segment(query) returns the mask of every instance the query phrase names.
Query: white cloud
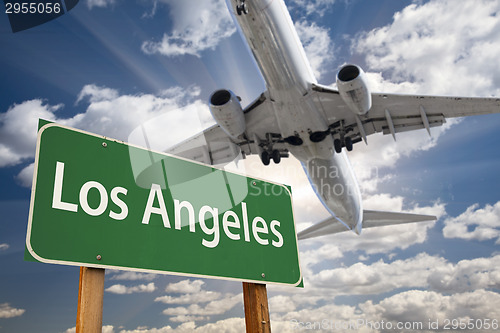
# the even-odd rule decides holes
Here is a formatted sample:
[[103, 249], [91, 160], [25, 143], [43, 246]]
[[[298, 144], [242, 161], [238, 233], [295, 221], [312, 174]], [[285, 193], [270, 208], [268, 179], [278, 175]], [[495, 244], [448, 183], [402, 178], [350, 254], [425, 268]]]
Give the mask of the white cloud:
[[144, 12], [142, 16], [141, 17], [142, 19], [153, 18], [156, 14], [158, 7], [158, 1], [160, 0], [153, 0], [153, 2], [152, 6], [149, 11]]
[[20, 173], [15, 177], [20, 185], [24, 187], [31, 187], [32, 182], [33, 178], [34, 168], [34, 163], [29, 164], [29, 165], [22, 169]]
[[[480, 258], [452, 263], [444, 258], [423, 253], [412, 258], [390, 262], [382, 260], [369, 264], [357, 263], [350, 266], [322, 270], [311, 276], [305, 276], [306, 290], [269, 286], [270, 294], [280, 290], [281, 295], [270, 297], [271, 321], [274, 330], [278, 326], [280, 332], [289, 332], [296, 331], [300, 321], [304, 326], [308, 323], [355, 322], [359, 321], [388, 322], [420, 322], [427, 324], [429, 320], [439, 320], [442, 328], [445, 318], [498, 318], [500, 294], [491, 290], [498, 290], [500, 284], [499, 255], [488, 258]], [[333, 301], [338, 295], [379, 295], [385, 293], [390, 295], [377, 303], [371, 300], [350, 306], [339, 304]], [[358, 327], [358, 332], [374, 332], [368, 327]]]
[[[355, 306], [341, 305], [337, 305], [330, 301], [329, 304], [312, 307], [308, 307], [295, 311], [290, 312], [283, 314], [271, 314], [271, 325], [273, 331], [277, 330], [280, 332], [291, 332], [304, 331], [308, 330], [313, 331], [327, 330], [336, 331], [337, 329], [334, 324], [332, 327], [326, 326], [331, 322], [355, 322], [363, 316]], [[362, 332], [370, 332], [362, 328], [353, 327], [351, 331]], [[347, 330], [343, 330], [340, 327], [339, 332], [347, 332]]]
[[358, 236], [350, 232], [346, 244], [341, 247], [342, 251], [352, 251], [361, 250], [368, 254], [383, 253], [389, 253], [397, 249], [404, 250], [415, 244], [423, 244], [427, 239], [428, 230], [434, 226], [434, 222], [426, 222], [422, 223], [414, 223], [390, 226], [368, 229], [363, 229], [362, 236], [354, 237]]
[[327, 260], [331, 260], [338, 259], [342, 258], [344, 255], [341, 250], [339, 245], [331, 242], [327, 242], [319, 247], [310, 250], [306, 250], [302, 249], [300, 252], [300, 262], [303, 276], [310, 276], [313, 274], [312, 267], [317, 264], [322, 263]]
[[396, 82], [384, 78], [382, 72], [366, 72], [367, 85], [372, 92], [396, 93], [407, 94], [415, 94], [422, 93], [421, 82], [413, 82], [405, 81], [396, 83]]
[[385, 211], [401, 211], [403, 208], [403, 204], [404, 198], [400, 196], [392, 196], [385, 193], [379, 194], [374, 194], [367, 197], [363, 202], [364, 208], [369, 209]]
[[348, 155], [364, 190], [373, 191], [377, 185], [386, 176], [384, 167], [388, 169], [395, 167], [397, 163], [401, 158], [410, 156], [416, 152], [427, 151], [436, 146], [440, 137], [454, 125], [461, 121], [459, 119], [448, 119], [443, 126], [431, 129], [431, 136], [429, 136], [425, 130], [420, 130], [396, 134], [397, 141], [393, 140], [392, 136], [388, 135], [376, 134], [368, 137], [369, 145], [357, 144], [353, 151]]
[[173, 30], [170, 34], [165, 33], [161, 41], [147, 41], [142, 44], [142, 51], [148, 54], [154, 54], [156, 53], [168, 56], [176, 56], [188, 54], [200, 57], [202, 51], [209, 49], [215, 49], [221, 40], [230, 37], [236, 30], [225, 4], [223, 0], [197, 1], [182, 1], [164, 0], [170, 7], [170, 15], [173, 22]]
[[[445, 295], [432, 291], [410, 290], [381, 299], [378, 303], [371, 301], [367, 301], [355, 306], [339, 305], [330, 301], [329, 304], [314, 307], [308, 306], [299, 310], [285, 312], [270, 312], [272, 331], [288, 333], [306, 330], [307, 325], [317, 325], [316, 328], [342, 332], [353, 331], [365, 333], [384, 330], [373, 330], [370, 325], [379, 325], [383, 322], [395, 325], [399, 322], [408, 325], [414, 324], [415, 329], [403, 330], [407, 332], [433, 332], [437, 330], [429, 328], [429, 322], [439, 321], [439, 330], [443, 330], [444, 319], [461, 319], [466, 322], [468, 318], [484, 318], [495, 319], [500, 317], [500, 294], [490, 291], [480, 290], [452, 295]], [[196, 332], [212, 333], [219, 332], [235, 333], [245, 331], [244, 318], [228, 318], [216, 322], [197, 327], [193, 321], [184, 323], [175, 328], [168, 326], [160, 328], [138, 328], [134, 330], [121, 330], [120, 333], [173, 333]], [[348, 327], [344, 331], [341, 327]], [[288, 298], [283, 300], [289, 302]]]
[[[452, 263], [444, 258], [423, 253], [409, 259], [387, 262], [380, 260], [371, 264], [358, 263], [347, 267], [321, 270], [312, 276], [305, 277], [306, 289], [288, 288], [269, 286], [269, 293], [274, 294], [278, 289], [282, 293], [278, 295], [270, 296], [269, 300], [272, 328], [281, 332], [291, 332], [297, 329], [296, 325], [297, 321], [308, 322], [335, 322], [360, 320], [378, 322], [424, 322], [439, 320], [442, 326], [444, 318], [498, 318], [500, 305], [500, 294], [485, 289], [500, 289], [500, 255], [489, 258], [480, 258]], [[230, 322], [243, 330], [243, 318], [231, 318], [197, 327], [195, 321], [210, 320], [211, 316], [224, 314], [243, 301], [241, 294], [228, 294], [202, 306], [198, 304], [192, 304], [186, 307], [175, 307], [164, 309], [163, 314], [170, 316], [170, 321], [184, 323], [175, 328], [168, 326], [161, 328], [138, 328], [134, 330], [122, 330], [121, 332], [151, 333], [166, 332], [215, 332], [219, 331], [232, 332], [226, 325]], [[377, 303], [370, 300], [354, 305], [336, 304], [331, 300], [340, 295], [360, 295], [390, 293], [403, 289], [410, 289], [383, 298]], [[170, 285], [169, 290], [173, 292], [191, 292], [192, 297], [203, 291], [201, 280], [185, 280]], [[359, 327], [358, 332], [371, 332], [367, 327]], [[165, 299], [170, 305], [172, 299]]]
[[[469, 318], [485, 318], [494, 319], [500, 317], [500, 295], [496, 292], [481, 290], [470, 292], [447, 295], [432, 291], [411, 290], [399, 293], [381, 300], [377, 303], [372, 301], [367, 301], [356, 306], [338, 305], [332, 302], [329, 304], [282, 312], [271, 311], [271, 325], [273, 331], [284, 332], [295, 332], [299, 330], [305, 330], [306, 325], [318, 325], [315, 327], [327, 330], [349, 331], [341, 329], [350, 323], [352, 330], [359, 332], [374, 332], [370, 325], [376, 325], [383, 322], [395, 325], [399, 322], [408, 325], [414, 324], [415, 330], [409, 329], [404, 332], [433, 332], [437, 330], [429, 328], [429, 321], [433, 322], [438, 321], [440, 330], [442, 330], [445, 319], [456, 318], [465, 321]], [[168, 326], [161, 328], [138, 328], [134, 330], [121, 330], [120, 333], [152, 333], [197, 332], [240, 332], [245, 330], [244, 318], [228, 318], [223, 320], [197, 327], [193, 321], [182, 324], [175, 328]], [[283, 301], [290, 302], [289, 298]]]
[[445, 226], [443, 229], [443, 234], [445, 238], [459, 238], [469, 240], [475, 240], [482, 241], [497, 238], [496, 244], [500, 244], [500, 201], [493, 205], [487, 205], [483, 208], [479, 208], [478, 204], [468, 207], [466, 211], [457, 217], [445, 219]]
[[115, 4], [115, 0], [86, 0], [86, 4], [89, 10], [90, 10], [95, 7], [104, 8]]
[[370, 265], [362, 263], [357, 263], [349, 267], [323, 270], [311, 277], [311, 283], [316, 287], [323, 289], [328, 289], [328, 293], [339, 295], [355, 295], [378, 294], [395, 290], [401, 288], [408, 288], [425, 287], [428, 285], [427, 278], [431, 269], [437, 266], [442, 265], [446, 262], [443, 258], [436, 257], [425, 254], [420, 254], [416, 257], [405, 260], [399, 260], [389, 263], [380, 260]]
[[[222, 294], [218, 292], [202, 290], [202, 286], [204, 285], [204, 281], [200, 280], [188, 280], [168, 284], [165, 291], [171, 293], [183, 294], [178, 296], [173, 296], [167, 295], [155, 298], [155, 302], [161, 302], [167, 304], [191, 304], [186, 307], [170, 307], [164, 310], [163, 314], [170, 316], [170, 321], [179, 322], [208, 320], [213, 315], [221, 315], [232, 309], [236, 305], [242, 302], [242, 298], [241, 294]], [[207, 303], [203, 305], [199, 304]]]
[[[411, 290], [386, 298], [375, 305], [371, 300], [359, 305], [359, 306], [364, 315], [371, 320], [398, 322], [421, 322], [423, 329], [429, 329], [429, 321], [439, 321], [439, 328], [442, 330], [446, 319], [462, 319], [465, 323], [468, 318], [489, 318], [490, 320], [499, 318], [500, 314], [500, 294], [491, 291], [479, 290], [451, 295], [445, 295], [435, 292], [429, 291]], [[414, 329], [407, 332], [415, 332], [422, 331], [422, 329]]]
[[165, 290], [166, 292], [179, 293], [184, 293], [188, 294], [200, 292], [202, 286], [205, 282], [201, 280], [183, 280], [181, 281], [176, 283], [172, 283], [168, 284]]
[[[116, 139], [140, 145], [145, 145], [144, 134], [148, 138], [149, 148], [160, 151], [179, 141], [197, 133], [210, 123], [211, 119], [208, 107], [204, 102], [196, 98], [200, 93], [199, 88], [181, 89], [175, 86], [156, 95], [149, 94], [121, 95], [117, 90], [93, 85], [87, 85], [82, 88], [77, 100], [78, 103], [89, 103], [86, 111], [69, 118], [57, 117], [57, 111], [61, 109], [62, 105], [51, 105], [39, 99], [30, 100], [10, 107], [6, 113], [0, 114], [0, 167], [16, 165], [34, 158], [38, 122], [40, 118], [103, 135]], [[34, 165], [27, 165], [16, 178], [22, 185], [30, 187]], [[143, 127], [136, 130], [138, 125], [148, 124], [147, 133], [142, 132]], [[192, 125], [188, 128], [172, 125], [186, 122]], [[166, 130], [169, 134], [167, 140], [164, 134]], [[142, 134], [133, 136], [134, 132]]]
[[294, 0], [290, 2], [295, 6], [303, 13], [309, 15], [315, 14], [316, 15], [323, 16], [327, 9], [331, 7], [335, 2], [336, 0]]
[[111, 325], [103, 325], [102, 330], [102, 332], [100, 333], [114, 333], [114, 327]]
[[147, 94], [129, 95], [120, 95], [117, 91], [104, 87], [98, 87], [94, 85], [86, 85], [78, 97], [79, 101], [88, 99], [89, 105], [85, 113], [79, 114], [70, 119], [59, 121], [70, 126], [90, 130], [94, 133], [125, 141], [137, 126], [153, 119], [159, 128], [156, 134], [149, 136], [151, 143], [152, 149], [162, 150], [166, 146], [164, 133], [168, 130], [170, 143], [175, 143], [177, 138], [186, 136], [186, 129], [178, 126], [168, 125], [183, 122], [193, 123], [192, 131], [199, 130], [199, 114], [209, 113], [207, 105], [193, 98], [200, 92], [196, 89], [192, 90], [186, 89], [176, 89], [165, 91], [158, 95]]
[[269, 298], [268, 302], [269, 306], [269, 312], [272, 313], [284, 313], [288, 312], [295, 311], [297, 306], [296, 305], [292, 297], [288, 296], [280, 295], [279, 295]]
[[8, 109], [7, 112], [0, 114], [0, 167], [10, 166], [18, 164], [27, 159], [33, 158], [34, 154], [37, 132], [38, 119], [41, 118], [48, 120], [53, 120], [56, 118], [55, 113], [63, 107], [61, 104], [52, 106], [39, 99], [27, 101], [20, 104], [15, 104]]
[[197, 316], [183, 315], [180, 315], [172, 317], [169, 319], [174, 322], [191, 322], [207, 320], [209, 319], [209, 317]]
[[[306, 269], [308, 264], [315, 264], [326, 258], [320, 253], [324, 250], [318, 245], [323, 244], [329, 249], [330, 259], [339, 258], [345, 256], [349, 252], [363, 251], [366, 254], [384, 253], [388, 254], [395, 250], [400, 249], [404, 250], [415, 244], [423, 244], [427, 239], [428, 231], [434, 226], [435, 222], [421, 222], [414, 223], [381, 227], [376, 228], [364, 229], [359, 236], [352, 232], [347, 232], [310, 239], [302, 241], [303, 245], [314, 247], [314, 250], [301, 251], [301, 262]], [[395, 211], [406, 211], [411, 213], [433, 215], [439, 218], [445, 214], [445, 204], [437, 202], [430, 206], [423, 207], [415, 206], [403, 209], [402, 205], [404, 201], [402, 197], [394, 197], [384, 194], [367, 197], [367, 202], [366, 209], [371, 209]]]
[[146, 285], [144, 284], [129, 287], [124, 285], [119, 284], [113, 285], [105, 289], [105, 291], [116, 294], [122, 294], [143, 293], [150, 293], [156, 290], [156, 285], [152, 282]]
[[92, 103], [107, 101], [117, 99], [119, 96], [118, 91], [114, 89], [103, 87], [99, 87], [95, 85], [91, 84], [83, 87], [78, 96], [76, 103], [77, 104], [86, 98]]
[[179, 316], [186, 316], [186, 318], [191, 318], [191, 316], [200, 316], [204, 317], [214, 315], [221, 315], [232, 309], [235, 305], [242, 303], [243, 299], [241, 294], [234, 295], [232, 294], [226, 294], [223, 298], [209, 302], [205, 305], [201, 306], [197, 304], [192, 304], [187, 307], [171, 307], [164, 310], [163, 314], [174, 317], [178, 319], [183, 318]]
[[175, 328], [170, 327], [172, 326], [167, 326], [160, 328], [139, 328], [132, 330], [121, 330], [120, 333], [188, 333], [192, 332], [197, 333], [217, 333], [221, 332], [230, 333], [239, 333], [245, 331], [245, 322], [243, 318], [228, 318], [213, 323], [209, 323], [202, 326], [197, 327], [194, 321], [186, 322], [182, 324]]
[[157, 302], [161, 302], [167, 304], [187, 304], [200, 303], [204, 303], [217, 300], [222, 294], [218, 292], [201, 290], [194, 293], [189, 293], [178, 296], [169, 296], [169, 295], [158, 297], [154, 300]]
[[478, 258], [470, 260], [463, 260], [455, 264], [446, 264], [435, 268], [430, 274], [428, 278], [429, 287], [434, 290], [447, 293], [471, 291], [478, 289], [499, 289], [500, 285], [500, 255], [489, 258]]
[[140, 280], [144, 280], [148, 281], [156, 279], [158, 275], [156, 274], [147, 273], [143, 273], [131, 271], [126, 271], [106, 270], [106, 274], [110, 274], [111, 275], [110, 280], [127, 280], [131, 281]]
[[314, 267], [316, 273], [311, 269], [304, 274], [305, 289], [293, 289], [276, 286], [269, 286], [269, 293], [280, 292], [280, 297], [274, 296], [272, 305], [276, 312], [283, 312], [301, 311], [305, 309], [314, 310], [318, 305], [331, 303], [335, 297], [343, 295], [373, 295], [388, 294], [407, 289], [415, 289], [428, 290], [442, 294], [472, 293], [478, 290], [492, 289], [497, 290], [500, 286], [500, 255], [487, 258], [479, 258], [452, 263], [442, 257], [421, 253], [412, 258], [388, 262], [381, 260], [371, 263], [363, 263], [359, 262], [350, 266], [331, 269], [331, 264], [321, 263]]
[[7, 250], [10, 246], [8, 244], [4, 243], [0, 243], [0, 251]]
[[472, 96], [499, 95], [500, 91], [497, 83], [500, 78], [500, 69], [495, 65], [500, 49], [500, 40], [493, 37], [500, 32], [500, 4], [496, 1], [487, 0], [475, 1], [463, 1], [459, 7], [452, 0], [413, 3], [394, 15], [394, 19], [391, 24], [362, 34], [356, 38], [355, 51], [366, 56], [366, 60], [371, 71], [381, 71], [390, 78], [390, 82], [401, 83], [411, 89], [409, 82], [417, 84], [419, 93], [446, 94]]
[[1, 303], [0, 306], [0, 318], [9, 318], [18, 317], [24, 314], [25, 310], [23, 309], [19, 309], [11, 307], [9, 303]]
[[326, 28], [320, 27], [315, 23], [311, 23], [303, 20], [301, 21], [295, 22], [295, 27], [303, 45], [309, 61], [316, 77], [319, 79], [323, 73], [327, 65], [331, 63], [333, 59], [332, 57], [333, 51], [333, 44], [329, 35], [329, 30]]
[[[114, 333], [114, 327], [111, 325], [104, 325], [103, 324], [101, 333]], [[76, 327], [72, 327], [74, 328], [67, 329], [64, 333], [76, 333]]]

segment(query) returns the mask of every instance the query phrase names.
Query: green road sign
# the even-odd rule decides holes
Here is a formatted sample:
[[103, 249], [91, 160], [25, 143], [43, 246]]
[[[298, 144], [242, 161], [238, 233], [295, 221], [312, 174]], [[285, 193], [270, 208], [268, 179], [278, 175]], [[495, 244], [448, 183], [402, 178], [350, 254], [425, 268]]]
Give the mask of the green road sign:
[[251, 282], [298, 285], [301, 281], [296, 234], [293, 217], [290, 190], [285, 186], [228, 172], [214, 167], [147, 150], [115, 140], [55, 124], [48, 123], [39, 130], [26, 246], [31, 256], [40, 262], [104, 268], [111, 268], [239, 280]]

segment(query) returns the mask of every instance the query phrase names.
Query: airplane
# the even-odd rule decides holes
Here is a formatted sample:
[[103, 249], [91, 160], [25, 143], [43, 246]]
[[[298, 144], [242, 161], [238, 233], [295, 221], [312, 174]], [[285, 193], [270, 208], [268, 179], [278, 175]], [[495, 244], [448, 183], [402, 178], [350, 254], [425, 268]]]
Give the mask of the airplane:
[[[197, 135], [171, 148], [167, 152], [190, 159], [214, 165], [230, 162], [240, 154], [244, 157], [258, 153], [263, 164], [278, 163], [291, 154], [300, 161], [318, 197], [330, 213], [330, 217], [298, 233], [298, 240], [351, 230], [358, 234], [365, 228], [414, 222], [435, 221], [436, 216], [364, 210], [359, 186], [345, 151], [352, 151], [355, 144], [366, 141], [369, 135], [381, 132], [396, 138], [396, 133], [424, 129], [431, 135], [430, 128], [443, 125], [447, 118], [500, 112], [500, 99], [372, 93], [367, 85], [364, 71], [356, 64], [344, 64], [336, 76], [337, 89], [323, 85], [317, 82], [286, 6], [283, 0], [226, 0], [227, 5], [258, 65], [266, 84], [266, 90], [254, 101], [243, 108], [237, 95], [229, 89], [221, 89], [213, 92], [209, 99], [209, 107], [216, 124]], [[199, 146], [200, 139], [207, 144]]]

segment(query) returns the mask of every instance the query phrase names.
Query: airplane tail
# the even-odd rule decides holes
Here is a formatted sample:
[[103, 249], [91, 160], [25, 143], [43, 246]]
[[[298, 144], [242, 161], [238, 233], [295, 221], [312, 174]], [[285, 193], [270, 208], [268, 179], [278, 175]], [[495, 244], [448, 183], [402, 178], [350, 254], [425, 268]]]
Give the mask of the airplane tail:
[[[420, 222], [434, 221], [437, 219], [435, 216], [414, 214], [409, 213], [389, 212], [382, 211], [364, 210], [363, 215], [362, 227], [365, 228], [381, 227], [382, 226]], [[347, 227], [334, 217], [332, 216], [298, 233], [297, 236], [299, 240], [347, 231]]]

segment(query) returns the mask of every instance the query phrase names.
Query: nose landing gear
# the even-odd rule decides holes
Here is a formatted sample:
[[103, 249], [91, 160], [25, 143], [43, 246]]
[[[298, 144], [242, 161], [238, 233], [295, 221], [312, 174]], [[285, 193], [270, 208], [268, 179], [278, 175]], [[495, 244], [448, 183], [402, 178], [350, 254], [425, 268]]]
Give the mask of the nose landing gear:
[[262, 152], [260, 157], [263, 164], [267, 166], [267, 165], [271, 164], [270, 163], [271, 158], [275, 164], [279, 164], [281, 160], [281, 153], [279, 150], [275, 149], [270, 152], [268, 151], [267, 150]]
[[341, 153], [343, 147], [346, 147], [347, 151], [352, 151], [353, 149], [353, 143], [351, 138], [349, 137], [344, 137], [344, 139], [343, 140], [339, 139], [335, 139], [334, 142], [334, 146], [336, 153]]
[[280, 141], [281, 136], [279, 134], [267, 133], [265, 141], [260, 139], [255, 135], [254, 139], [254, 143], [256, 148], [259, 153], [262, 162], [265, 166], [269, 165], [271, 160], [276, 164], [280, 163], [282, 157], [289, 157], [288, 149], [277, 148], [273, 145], [278, 142], [284, 142]]
[[236, 6], [236, 10], [238, 15], [247, 14], [248, 14], [248, 10], [247, 6], [245, 2], [245, 0], [241, 0], [241, 2], [240, 4]]

